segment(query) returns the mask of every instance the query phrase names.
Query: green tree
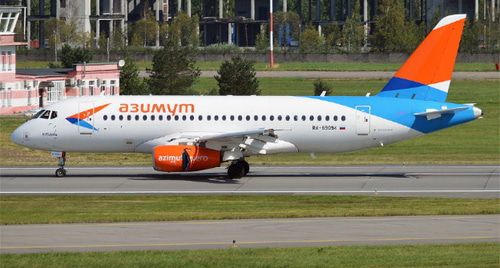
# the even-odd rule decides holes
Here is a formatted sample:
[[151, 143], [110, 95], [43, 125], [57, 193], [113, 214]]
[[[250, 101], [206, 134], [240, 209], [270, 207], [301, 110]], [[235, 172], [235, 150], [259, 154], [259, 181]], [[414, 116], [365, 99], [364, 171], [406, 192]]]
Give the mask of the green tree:
[[125, 65], [121, 68], [120, 73], [120, 95], [145, 95], [150, 93], [148, 87], [146, 83], [143, 79], [139, 77], [139, 69], [134, 60], [130, 57], [125, 57]]
[[323, 32], [325, 37], [324, 50], [326, 53], [333, 52], [342, 44], [342, 33], [341, 29], [338, 25], [334, 24], [328, 24], [323, 27]]
[[375, 50], [385, 52], [390, 52], [399, 50], [401, 45], [403, 26], [404, 28], [404, 11], [402, 3], [396, 0], [384, 0], [379, 2], [378, 12], [375, 18], [375, 29], [371, 39], [371, 44]]
[[169, 36], [177, 42], [179, 42], [183, 46], [188, 46], [197, 47], [199, 44], [199, 40], [198, 29], [199, 21], [197, 16], [189, 17], [186, 13], [182, 12], [174, 18], [173, 22], [169, 28]]
[[302, 33], [300, 37], [300, 40], [299, 49], [301, 53], [317, 53], [321, 51], [321, 48], [324, 42], [324, 38], [320, 36], [318, 32], [313, 26], [310, 25], [306, 27], [306, 28]]
[[238, 56], [231, 58], [231, 61], [226, 61], [219, 67], [218, 74], [214, 77], [218, 83], [220, 95], [260, 95], [259, 83], [256, 77], [256, 73], [252, 62]]
[[179, 44], [169, 39], [163, 48], [155, 52], [153, 59], [150, 79], [148, 81], [151, 92], [158, 95], [178, 95], [189, 94], [188, 90], [200, 75], [200, 71], [195, 65], [195, 52], [193, 48], [179, 46]]
[[256, 37], [256, 43], [255, 47], [257, 51], [263, 53], [268, 51], [269, 49], [269, 38], [266, 32], [267, 31], [260, 31], [260, 32]]
[[153, 45], [156, 39], [157, 32], [159, 25], [152, 17], [149, 16], [140, 20], [133, 24], [131, 32], [131, 39], [132, 45], [137, 46], [143, 46], [145, 47], [149, 45]]
[[47, 40], [48, 38], [48, 43], [50, 47], [58, 46], [62, 43], [71, 43], [75, 40], [74, 35], [75, 30], [76, 32], [76, 27], [74, 23], [54, 18], [51, 18], [44, 23], [44, 28], [46, 35]]
[[83, 48], [78, 47], [74, 48], [73, 48], [67, 44], [64, 44], [61, 50], [61, 62], [63, 67], [65, 68], [69, 68], [73, 67], [73, 65], [77, 63], [90, 62], [92, 59], [92, 53], [90, 50]]
[[347, 18], [344, 24], [342, 31], [342, 38], [341, 38], [343, 45], [347, 52], [359, 52], [363, 46], [364, 34], [364, 28], [361, 22], [361, 17], [359, 13], [360, 6], [359, 1], [355, 1], [351, 11], [351, 15]]
[[330, 95], [331, 93], [331, 86], [322, 80], [321, 79], [317, 79], [313, 84], [314, 88], [314, 95], [317, 96], [321, 95], [323, 92], [324, 91], [325, 91], [325, 95]]

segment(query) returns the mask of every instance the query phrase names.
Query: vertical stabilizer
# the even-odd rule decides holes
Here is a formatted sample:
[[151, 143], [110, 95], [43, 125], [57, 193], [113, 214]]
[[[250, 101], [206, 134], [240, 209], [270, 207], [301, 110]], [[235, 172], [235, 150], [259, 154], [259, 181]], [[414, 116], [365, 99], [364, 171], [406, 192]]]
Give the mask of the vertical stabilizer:
[[465, 14], [449, 15], [439, 21], [439, 22], [385, 86], [378, 95], [382, 97], [390, 97], [416, 99], [442, 102], [446, 100], [453, 70], [462, 33], [466, 16]]

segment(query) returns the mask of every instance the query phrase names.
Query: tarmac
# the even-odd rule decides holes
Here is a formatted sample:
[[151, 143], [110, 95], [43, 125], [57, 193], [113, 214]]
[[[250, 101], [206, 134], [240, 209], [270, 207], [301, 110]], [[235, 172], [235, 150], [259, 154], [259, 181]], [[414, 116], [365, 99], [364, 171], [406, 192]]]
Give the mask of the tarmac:
[[465, 216], [355, 217], [280, 219], [263, 219], [204, 221], [93, 224], [15, 225], [0, 225], [0, 253], [26, 253], [72, 251], [156, 250], [204, 249], [242, 247], [281, 247], [347, 245], [417, 244], [421, 243], [430, 244], [475, 242], [500, 242], [500, 215]]
[[54, 177], [55, 167], [0, 167], [0, 194], [173, 194], [321, 194], [356, 195], [424, 196], [495, 198], [500, 198], [500, 166], [437, 166], [423, 165], [421, 166], [338, 166], [334, 167], [320, 166], [251, 166], [251, 171], [247, 176], [237, 180], [226, 180], [226, 168], [218, 168], [192, 173], [166, 173], [154, 171], [151, 167], [67, 167], [67, 176], [63, 178]]

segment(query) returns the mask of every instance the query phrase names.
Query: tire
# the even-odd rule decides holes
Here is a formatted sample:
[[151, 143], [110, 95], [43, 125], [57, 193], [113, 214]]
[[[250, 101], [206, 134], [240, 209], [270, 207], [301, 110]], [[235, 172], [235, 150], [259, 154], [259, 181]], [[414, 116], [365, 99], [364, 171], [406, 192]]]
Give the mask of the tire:
[[66, 170], [62, 168], [58, 168], [55, 172], [55, 176], [58, 177], [65, 177], [66, 175]]
[[239, 163], [234, 163], [236, 164], [231, 164], [228, 168], [227, 175], [229, 179], [238, 179], [244, 176], [245, 174], [245, 169], [243, 165]]
[[244, 175], [247, 175], [249, 173], [250, 169], [248, 162], [247, 162], [243, 160], [241, 161], [239, 161], [238, 164], [242, 165], [244, 169]]

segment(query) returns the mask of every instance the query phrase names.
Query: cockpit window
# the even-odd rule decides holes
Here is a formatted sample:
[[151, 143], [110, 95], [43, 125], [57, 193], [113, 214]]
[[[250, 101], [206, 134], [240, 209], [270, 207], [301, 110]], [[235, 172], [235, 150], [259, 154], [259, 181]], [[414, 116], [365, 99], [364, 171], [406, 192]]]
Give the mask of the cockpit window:
[[32, 118], [34, 119], [40, 117], [41, 114], [45, 112], [45, 110], [42, 110], [38, 111], [35, 115], [34, 114]]
[[50, 112], [50, 110], [46, 110], [40, 117], [40, 118], [45, 119], [49, 119], [50, 115], [51, 110]]
[[52, 111], [50, 118], [51, 119], [57, 118], [57, 112], [56, 111]]

